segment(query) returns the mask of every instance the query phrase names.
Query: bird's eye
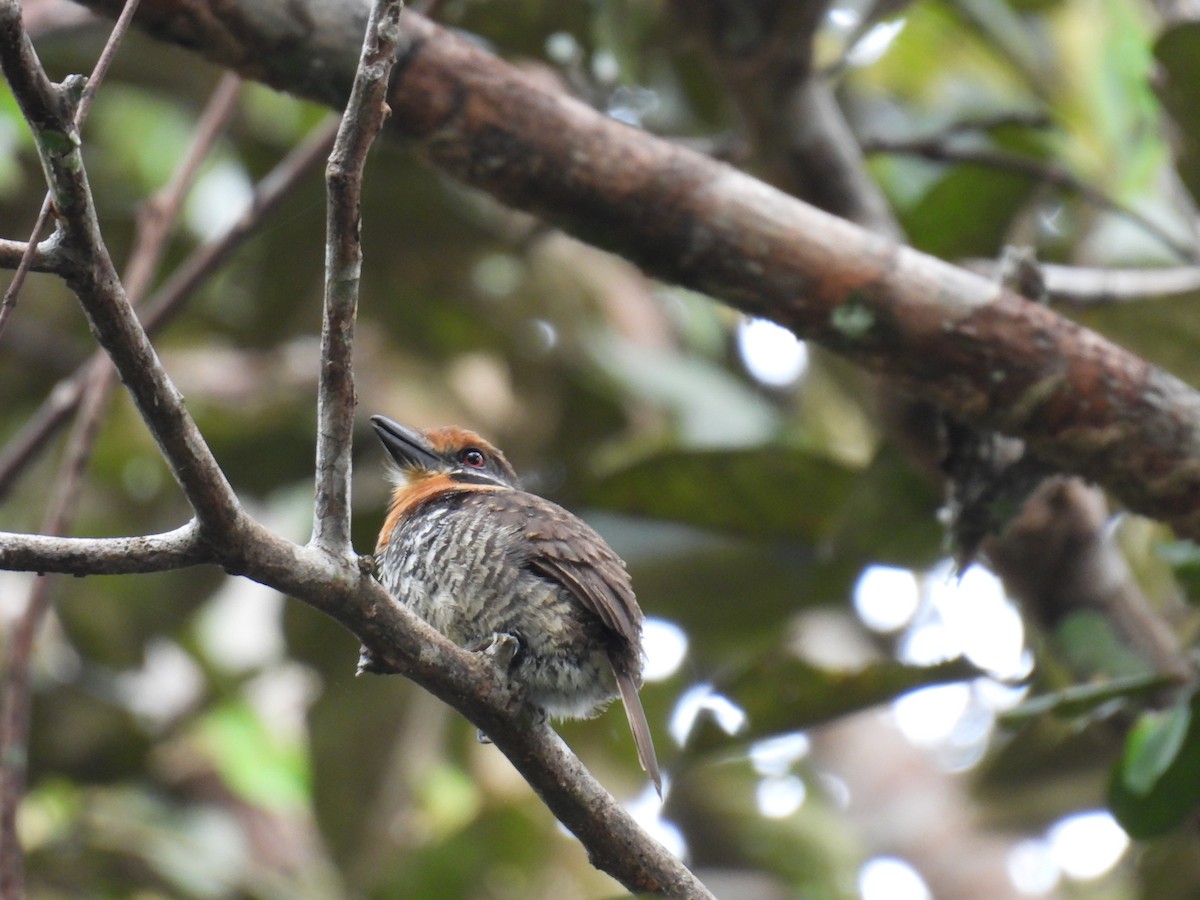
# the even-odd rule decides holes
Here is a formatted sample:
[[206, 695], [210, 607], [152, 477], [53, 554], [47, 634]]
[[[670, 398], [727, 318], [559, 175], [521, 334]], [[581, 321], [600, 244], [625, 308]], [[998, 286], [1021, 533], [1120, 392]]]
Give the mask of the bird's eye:
[[475, 448], [468, 448], [460, 452], [459, 458], [461, 462], [469, 467], [478, 468], [483, 468], [486, 463], [486, 458], [482, 451]]

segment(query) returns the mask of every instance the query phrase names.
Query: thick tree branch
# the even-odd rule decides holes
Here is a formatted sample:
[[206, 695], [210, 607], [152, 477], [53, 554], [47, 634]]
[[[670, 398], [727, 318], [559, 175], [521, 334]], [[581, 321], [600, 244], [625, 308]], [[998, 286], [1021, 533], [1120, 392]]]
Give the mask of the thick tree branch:
[[[1109, 341], [970, 273], [879, 237], [792, 199], [720, 163], [631, 129], [545, 87], [470, 43], [412, 14], [401, 24], [408, 40], [391, 98], [393, 131], [414, 140], [433, 163], [461, 180], [560, 225], [585, 240], [624, 255], [656, 276], [711, 294], [750, 314], [766, 316], [943, 406], [964, 422], [1022, 437], [1047, 462], [1100, 481], [1136, 511], [1168, 521], [1183, 535], [1200, 538], [1200, 394]], [[147, 0], [140, 21], [154, 32], [204, 50], [209, 58], [271, 84], [340, 106], [348, 92], [362, 21], [331, 0], [308, 0], [287, 16], [273, 16], [254, 0], [240, 0], [217, 9], [185, 0]], [[111, 9], [111, 0], [89, 0], [93, 8]]]
[[353, 552], [350, 529], [352, 431], [356, 404], [353, 371], [353, 347], [361, 271], [361, 186], [367, 154], [388, 114], [386, 97], [400, 36], [398, 24], [403, 8], [403, 0], [377, 0], [372, 6], [365, 33], [358, 70], [326, 170], [327, 192], [327, 233], [320, 378], [319, 382], [315, 504], [313, 541], [328, 551], [348, 556]]
[[[710, 11], [725, 8], [730, 0], [705, 0], [701, 3], [676, 4], [677, 17], [707, 48], [731, 87], [758, 147], [759, 159], [780, 187], [892, 240], [903, 240], [903, 233], [879, 187], [867, 175], [861, 150], [824, 78], [797, 64], [812, 41], [812, 21], [793, 18], [791, 34], [781, 34], [774, 22], [776, 6], [765, 2], [742, 14], [759, 18], [759, 33], [771, 36], [752, 48], [728, 46], [727, 32], [715, 21], [696, 14], [697, 6]], [[1169, 628], [1155, 615], [1105, 525], [1106, 502], [1100, 489], [1070, 482], [1067, 490], [1055, 482], [1013, 502], [1024, 508], [1016, 523], [987, 541], [987, 559], [1028, 614], [1047, 622], [1046, 611], [1061, 607], [1063, 594], [1070, 594], [1075, 604], [1103, 610], [1125, 640], [1159, 672], [1185, 681], [1193, 671]], [[1061, 526], [1066, 522], [1087, 524], [1073, 529], [1077, 545], [1096, 549], [1065, 561], [1053, 551], [1061, 545]], [[943, 456], [947, 446], [928, 447], [928, 435], [910, 431], [899, 437], [930, 461]], [[1032, 487], [1045, 476], [1042, 461], [1026, 453], [1023, 464], [1007, 471], [1036, 475]], [[946, 431], [978, 435], [980, 449], [993, 444], [998, 435], [957, 427], [953, 420]], [[958, 123], [947, 134], [1004, 124], [995, 119]], [[881, 384], [885, 405], [895, 408], [916, 406]], [[999, 472], [966, 492], [969, 497], [982, 486], [987, 497], [998, 485]], [[1035, 300], [1039, 295], [1000, 277], [1002, 268], [989, 276]], [[1038, 581], [1027, 576], [1030, 571], [1054, 570], [1056, 578]], [[912, 410], [890, 416], [898, 426], [914, 419]], [[938, 871], [937, 859], [927, 859], [927, 871]], [[956, 495], [965, 483], [950, 478]], [[1014, 553], [1010, 542], [1019, 542], [1021, 553]], [[1050, 279], [1041, 266], [1037, 277]], [[981, 513], [989, 504], [982, 504], [973, 511]]]

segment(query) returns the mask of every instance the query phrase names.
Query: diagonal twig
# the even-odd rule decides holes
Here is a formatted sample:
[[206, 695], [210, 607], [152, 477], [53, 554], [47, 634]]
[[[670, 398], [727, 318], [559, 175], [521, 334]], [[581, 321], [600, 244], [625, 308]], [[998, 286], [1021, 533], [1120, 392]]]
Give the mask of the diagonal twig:
[[[73, 117], [76, 133], [81, 130], [97, 92], [128, 29], [140, 0], [128, 0], [115, 24], [83, 91]], [[40, 236], [48, 223], [52, 209], [52, 194], [47, 194], [13, 278], [0, 303], [0, 339], [2, 337], [34, 258]], [[35, 80], [46, 79], [28, 38], [20, 24], [20, 12], [17, 8], [16, 20], [22, 36], [21, 41], [22, 68]], [[38, 90], [46, 91], [46, 84], [38, 84]], [[3, 27], [12, 28], [11, 19]]]
[[[1200, 293], [1200, 266], [1187, 266], [1152, 268], [1103, 268], [1039, 263], [1050, 302], [1075, 307], [1089, 307], [1126, 304], [1151, 299]], [[995, 261], [984, 259], [970, 259], [962, 262], [965, 267], [987, 276], [993, 275], [997, 268]]]
[[215, 142], [235, 112], [242, 82], [238, 76], [227, 72], [220, 80], [197, 123], [191, 144], [167, 183], [139, 209], [133, 248], [123, 277], [126, 293], [131, 304], [138, 306], [145, 295], [163, 254], [164, 246], [177, 224], [183, 203], [195, 182], [200, 166], [210, 153]]
[[[42, 574], [34, 582], [26, 604], [13, 629], [8, 643], [3, 683], [0, 687], [0, 898], [17, 898], [23, 896], [23, 866], [16, 819], [26, 782], [28, 732], [30, 716], [30, 667], [36, 635], [49, 608], [51, 580]], [[87, 398], [80, 411], [56, 483], [56, 488], [41, 528], [43, 535], [54, 536], [62, 535], [73, 518], [88, 462], [109, 394], [107, 378], [97, 378], [87, 391]]]
[[[313, 132], [258, 183], [248, 208], [224, 234], [196, 249], [146, 302], [143, 320], [148, 333], [153, 334], [168, 323], [202, 284], [216, 273], [223, 262], [254, 233], [260, 223], [275, 210], [312, 168], [327, 155], [334, 139], [336, 121], [332, 120]], [[70, 376], [62, 380], [19, 432], [0, 453], [0, 502], [6, 496], [20, 476], [67, 420], [80, 401], [91, 366], [108, 366], [107, 356], [100, 350], [91, 359], [85, 362]]]
[[1093, 206], [1106, 210], [1129, 221], [1181, 259], [1193, 263], [1200, 261], [1200, 250], [1191, 244], [1179, 241], [1164, 228], [1144, 215], [1118, 201], [1108, 193], [1073, 174], [1064, 166], [1001, 150], [951, 146], [936, 138], [907, 141], [863, 140], [863, 149], [866, 154], [883, 153], [913, 155], [936, 162], [975, 165], [1013, 173], [1067, 192], [1076, 193]]
[[[15, 819], [24, 791], [31, 699], [29, 674], [36, 636], [51, 604], [51, 579], [39, 577], [13, 630], [4, 667], [4, 680], [0, 688], [0, 891], [0, 897], [19, 897], [23, 892], [23, 866]], [[141, 218], [130, 267], [137, 274], [130, 302], [142, 293], [153, 275], [198, 167], [233, 110], [238, 78], [227, 75], [203, 118], [197, 138], [170, 183], [149, 204], [160, 214]], [[91, 365], [81, 388], [81, 404], [41, 534], [49, 539], [62, 535], [71, 527], [89, 460], [115, 383], [111, 365]], [[74, 120], [78, 128], [114, 55], [118, 40], [110, 38]], [[34, 244], [32, 240], [17, 272], [27, 269]], [[118, 38], [129, 22], [119, 23]]]

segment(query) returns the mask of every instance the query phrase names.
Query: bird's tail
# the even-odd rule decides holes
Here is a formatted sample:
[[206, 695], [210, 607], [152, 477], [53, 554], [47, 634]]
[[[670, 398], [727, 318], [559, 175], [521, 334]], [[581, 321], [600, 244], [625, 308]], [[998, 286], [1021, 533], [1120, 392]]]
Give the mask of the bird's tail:
[[638, 686], [630, 673], [621, 671], [621, 667], [614, 667], [617, 684], [632, 733], [640, 764], [652, 781], [661, 800], [662, 790], [661, 776], [647, 719], [640, 701]]

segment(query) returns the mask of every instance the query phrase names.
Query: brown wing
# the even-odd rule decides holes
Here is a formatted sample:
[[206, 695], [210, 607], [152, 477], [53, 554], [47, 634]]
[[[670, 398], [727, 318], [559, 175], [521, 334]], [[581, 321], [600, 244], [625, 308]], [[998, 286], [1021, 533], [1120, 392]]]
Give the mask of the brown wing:
[[524, 564], [538, 574], [563, 586], [610, 629], [624, 640], [627, 646], [619, 651], [609, 651], [617, 684], [632, 732], [640, 763], [651, 778], [661, 799], [662, 782], [648, 723], [638, 695], [641, 678], [641, 614], [625, 565], [599, 534], [572, 513], [544, 499], [520, 490], [487, 500], [498, 517], [521, 529], [531, 554]]
[[494, 513], [500, 518], [520, 528], [526, 539], [530, 555], [524, 564], [539, 574], [562, 585], [609, 628], [629, 643], [636, 653], [640, 655], [642, 614], [638, 606], [625, 565], [598, 533], [576, 516], [559, 506], [538, 496], [521, 491], [506, 492], [492, 504]]

